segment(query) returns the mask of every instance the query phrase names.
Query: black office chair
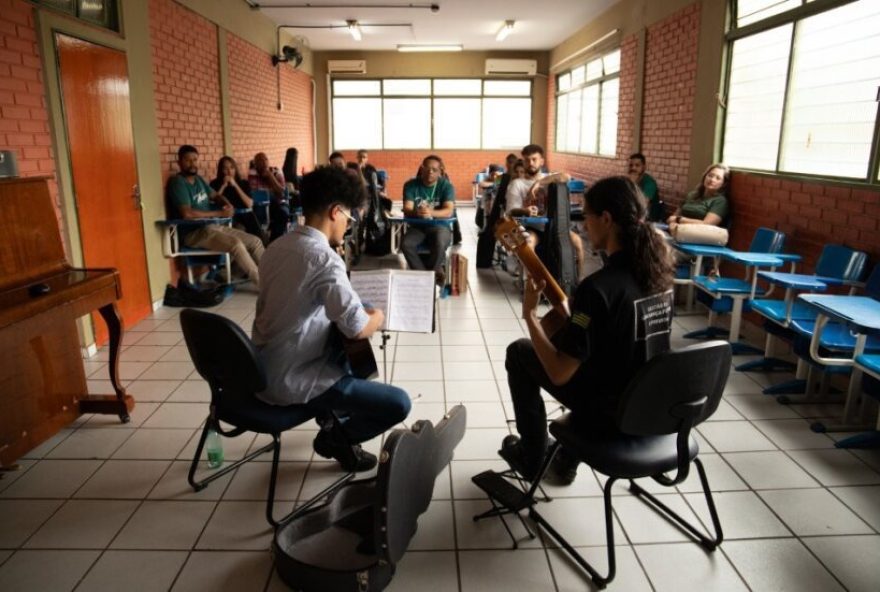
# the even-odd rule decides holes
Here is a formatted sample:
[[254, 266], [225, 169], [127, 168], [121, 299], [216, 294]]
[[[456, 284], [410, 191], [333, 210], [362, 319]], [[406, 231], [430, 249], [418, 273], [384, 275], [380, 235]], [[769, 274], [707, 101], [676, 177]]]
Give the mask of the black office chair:
[[[271, 449], [273, 455], [266, 511], [267, 521], [274, 527], [290, 518], [292, 513], [279, 520], [275, 520], [273, 509], [280, 451], [280, 434], [315, 417], [303, 404], [283, 407], [266, 404], [253, 395], [266, 388], [266, 373], [253, 344], [240, 327], [225, 317], [192, 309], [181, 311], [180, 320], [187, 347], [197, 371], [208, 383], [211, 389], [210, 412], [203, 428], [188, 476], [188, 481], [195, 491], [200, 491], [213, 481]], [[225, 437], [235, 437], [247, 431], [271, 435], [272, 442], [241, 459], [218, 470], [200, 481], [195, 481], [195, 475], [210, 428]], [[355, 473], [347, 473], [324, 491], [327, 491], [352, 478]], [[224, 429], [219, 422], [229, 425], [232, 429]]]
[[[619, 403], [615, 424], [620, 434], [608, 435], [590, 433], [580, 427], [576, 413], [569, 413], [550, 423], [550, 431], [556, 439], [545, 460], [540, 473], [542, 477], [561, 446], [566, 452], [608, 477], [604, 487], [605, 516], [608, 560], [608, 574], [603, 577], [536, 511], [535, 493], [541, 479], [536, 479], [528, 491], [523, 492], [489, 472], [473, 477], [489, 496], [494, 508], [474, 519], [504, 515], [528, 509], [530, 518], [545, 529], [591, 577], [600, 590], [613, 580], [616, 571], [612, 505], [612, 486], [619, 479], [630, 479], [630, 491], [641, 498], [673, 524], [695, 539], [708, 551], [712, 551], [722, 542], [723, 534], [703, 465], [697, 457], [699, 445], [691, 435], [691, 429], [711, 416], [718, 407], [731, 367], [731, 345], [722, 341], [713, 341], [657, 355], [644, 365], [630, 382]], [[649, 476], [662, 485], [672, 487], [688, 478], [691, 462], [696, 463], [716, 535], [709, 538], [632, 480]], [[665, 475], [675, 469], [674, 479]]]

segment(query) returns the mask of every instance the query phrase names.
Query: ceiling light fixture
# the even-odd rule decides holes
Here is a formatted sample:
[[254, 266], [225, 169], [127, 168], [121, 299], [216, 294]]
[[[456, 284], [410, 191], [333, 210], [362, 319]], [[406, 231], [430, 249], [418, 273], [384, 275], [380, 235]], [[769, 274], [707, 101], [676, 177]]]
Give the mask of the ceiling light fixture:
[[362, 41], [362, 32], [359, 25], [357, 20], [350, 20], [352, 19], [346, 21], [347, 27], [349, 32], [355, 41]]
[[514, 20], [506, 20], [502, 26], [498, 31], [496, 35], [496, 41], [500, 42], [504, 41], [507, 37], [513, 30], [515, 22]]
[[463, 50], [463, 46], [460, 44], [399, 44], [396, 49], [400, 52], [459, 52]]

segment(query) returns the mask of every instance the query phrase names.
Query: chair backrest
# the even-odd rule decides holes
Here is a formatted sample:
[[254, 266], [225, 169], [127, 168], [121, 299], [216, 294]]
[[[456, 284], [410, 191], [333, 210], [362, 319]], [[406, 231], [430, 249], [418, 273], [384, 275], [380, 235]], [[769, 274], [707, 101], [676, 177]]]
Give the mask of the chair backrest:
[[251, 196], [253, 200], [256, 205], [261, 205], [268, 204], [271, 199], [271, 195], [268, 189], [257, 188], [252, 190]]
[[636, 436], [646, 436], [676, 433], [681, 429], [683, 422], [692, 419], [692, 427], [711, 416], [718, 407], [730, 370], [732, 353], [729, 343], [722, 341], [712, 341], [677, 350], [671, 350], [657, 355], [647, 362], [631, 380], [619, 403], [617, 419], [618, 428], [624, 433]]
[[265, 370], [251, 341], [240, 327], [228, 318], [207, 312], [190, 309], [184, 309], [180, 315], [180, 321], [187, 347], [197, 371], [210, 385], [213, 393], [223, 392], [236, 393], [252, 393], [265, 390], [267, 382]]
[[586, 188], [585, 182], [583, 180], [575, 179], [571, 179], [568, 184], [569, 193], [584, 193]]
[[779, 231], [764, 227], [760, 227], [756, 231], [748, 251], [755, 253], [781, 253], [784, 246], [786, 235]]
[[875, 299], [880, 300], [880, 264], [876, 264], [866, 282], [865, 291], [867, 295]]
[[848, 281], [857, 281], [862, 277], [867, 260], [867, 255], [863, 252], [858, 251], [839, 245], [824, 245], [815, 269], [815, 274], [819, 276], [831, 277]]

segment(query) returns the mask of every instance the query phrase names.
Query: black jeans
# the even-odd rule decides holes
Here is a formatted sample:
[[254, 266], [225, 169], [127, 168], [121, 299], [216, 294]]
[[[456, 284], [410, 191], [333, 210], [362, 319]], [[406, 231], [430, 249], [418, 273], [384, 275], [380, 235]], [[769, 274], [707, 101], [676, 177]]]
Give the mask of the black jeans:
[[548, 392], [563, 405], [572, 411], [578, 422], [585, 429], [597, 432], [615, 432], [613, 417], [602, 408], [579, 370], [567, 384], [560, 386], [553, 385], [538, 358], [531, 341], [525, 337], [511, 343], [507, 348], [505, 364], [508, 375], [508, 382], [516, 418], [516, 426], [525, 450], [534, 454], [542, 454], [547, 445], [548, 437], [546, 408], [540, 393], [541, 387]]
[[[446, 248], [451, 244], [452, 231], [444, 225], [435, 225], [421, 227], [412, 225], [409, 226], [403, 239], [401, 249], [410, 269], [417, 270], [429, 269], [435, 271], [441, 270], [445, 262], [445, 256]], [[423, 263], [418, 254], [418, 248], [423, 241], [427, 241], [427, 246], [429, 250], [428, 262]]]

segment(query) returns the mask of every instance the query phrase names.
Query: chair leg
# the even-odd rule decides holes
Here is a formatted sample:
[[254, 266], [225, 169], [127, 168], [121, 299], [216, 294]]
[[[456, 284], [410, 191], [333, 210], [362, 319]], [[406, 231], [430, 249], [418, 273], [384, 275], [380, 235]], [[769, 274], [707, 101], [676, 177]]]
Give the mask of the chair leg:
[[612, 498], [612, 487], [617, 479], [610, 476], [604, 487], [604, 495], [608, 572], [606, 576], [601, 576], [592, 565], [569, 544], [540, 514], [534, 506], [530, 507], [529, 517], [551, 535], [578, 565], [588, 572], [592, 580], [599, 589], [604, 589], [614, 578], [616, 574], [616, 556], [614, 542], [614, 532]]
[[279, 523], [274, 520], [274, 502], [280, 453], [280, 436], [277, 434], [272, 434], [273, 442], [273, 455], [270, 476], [269, 488], [267, 497], [266, 516], [267, 520], [273, 527], [277, 527]]
[[208, 432], [212, 426], [210, 416], [204, 426], [188, 475], [188, 481], [193, 490], [197, 492], [205, 488], [208, 484], [232, 471], [247, 462], [254, 459], [264, 453], [272, 450], [275, 444], [271, 443], [253, 452], [245, 457], [218, 470], [214, 470], [209, 476], [200, 481], [195, 481], [195, 476], [207, 436]]
[[697, 466], [715, 532], [715, 538], [711, 539], [704, 534], [674, 511], [630, 479], [630, 491], [650, 506], [668, 521], [686, 534], [690, 535], [708, 551], [714, 551], [723, 539], [723, 534], [706, 475], [700, 459], [693, 459]]

